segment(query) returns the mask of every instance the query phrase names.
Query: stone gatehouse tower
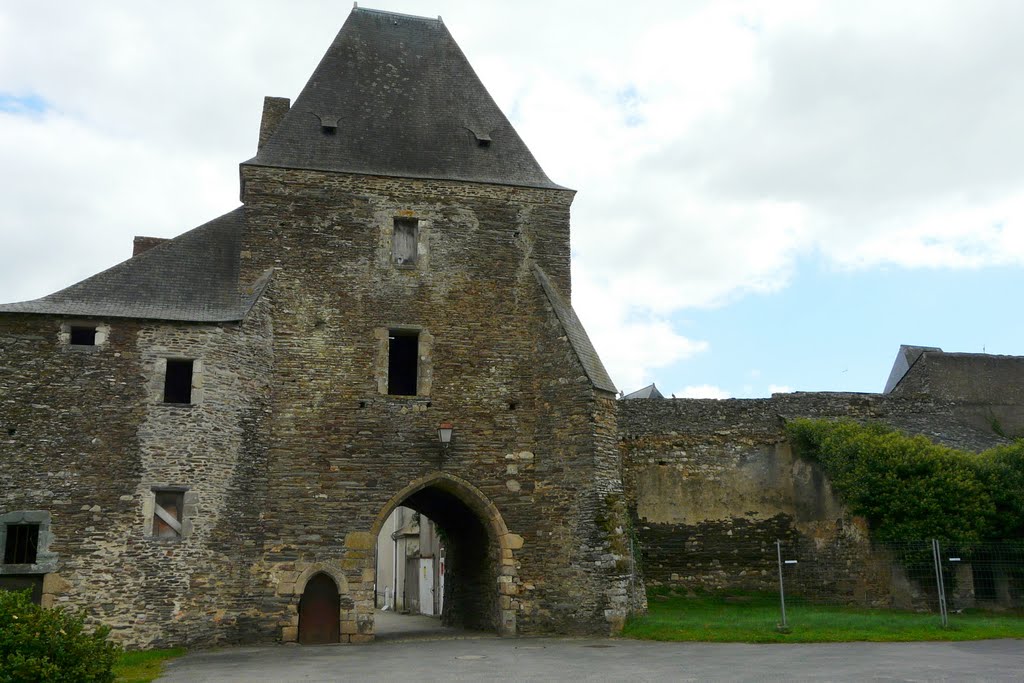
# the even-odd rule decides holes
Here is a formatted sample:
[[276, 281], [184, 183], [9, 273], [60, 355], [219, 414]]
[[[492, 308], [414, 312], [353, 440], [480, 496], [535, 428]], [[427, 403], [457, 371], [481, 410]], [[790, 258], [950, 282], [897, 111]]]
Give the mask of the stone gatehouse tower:
[[[441, 20], [354, 9], [296, 101], [266, 98], [256, 156], [240, 165], [241, 207], [169, 241], [137, 239], [135, 257], [43, 299], [0, 306], [0, 440], [4, 474], [0, 481], [0, 584], [32, 586], [43, 603], [82, 607], [132, 645], [207, 644], [230, 641], [367, 640], [373, 637], [374, 541], [382, 523], [398, 504], [421, 511], [441, 526], [449, 546], [444, 620], [504, 634], [614, 631], [643, 590], [633, 576], [617, 441], [614, 387], [570, 305], [569, 212], [574, 193], [550, 181], [484, 88]], [[437, 439], [440, 424], [450, 423], [454, 434], [446, 448]]]

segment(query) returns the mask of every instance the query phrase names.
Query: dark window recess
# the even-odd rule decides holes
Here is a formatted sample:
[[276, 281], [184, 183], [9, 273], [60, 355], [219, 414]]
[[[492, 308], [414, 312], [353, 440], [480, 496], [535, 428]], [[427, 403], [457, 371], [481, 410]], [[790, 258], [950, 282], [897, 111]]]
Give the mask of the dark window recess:
[[395, 218], [392, 245], [393, 262], [397, 265], [414, 265], [417, 261], [418, 223], [418, 219], [406, 218]]
[[4, 564], [35, 564], [37, 557], [37, 553], [39, 530], [39, 524], [9, 524], [6, 529], [6, 540], [4, 558]]
[[412, 396], [417, 395], [418, 357], [418, 332], [412, 332], [391, 330], [389, 337], [388, 394]]
[[164, 393], [164, 403], [191, 404], [191, 393], [193, 373], [193, 360], [167, 359]]
[[184, 493], [180, 491], [155, 491], [155, 503], [153, 523], [153, 536], [160, 538], [178, 538], [182, 536], [182, 514]]
[[88, 326], [71, 326], [70, 331], [70, 345], [93, 346], [96, 344], [96, 327]]

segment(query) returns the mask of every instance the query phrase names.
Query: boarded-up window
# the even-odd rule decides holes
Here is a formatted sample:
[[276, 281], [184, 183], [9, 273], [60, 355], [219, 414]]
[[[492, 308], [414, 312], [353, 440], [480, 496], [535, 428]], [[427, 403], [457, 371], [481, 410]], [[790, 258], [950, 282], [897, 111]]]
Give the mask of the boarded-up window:
[[182, 534], [182, 515], [184, 504], [184, 492], [169, 490], [154, 490], [155, 500], [153, 523], [153, 536], [160, 538], [180, 538]]
[[389, 337], [388, 394], [412, 396], [417, 395], [418, 377], [419, 333], [415, 331], [399, 330], [389, 330]]
[[417, 261], [418, 220], [411, 218], [395, 218], [392, 242], [392, 250], [393, 262], [397, 265], [415, 265]]
[[164, 403], [190, 404], [192, 399], [193, 359], [167, 359], [164, 392]]
[[4, 564], [35, 564], [37, 557], [40, 524], [9, 524], [6, 528], [6, 539], [4, 553]]

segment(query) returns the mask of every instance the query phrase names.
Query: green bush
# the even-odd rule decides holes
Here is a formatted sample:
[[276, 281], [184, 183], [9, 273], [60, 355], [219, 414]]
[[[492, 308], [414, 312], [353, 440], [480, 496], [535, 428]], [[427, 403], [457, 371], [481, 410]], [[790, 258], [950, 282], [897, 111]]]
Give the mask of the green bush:
[[990, 534], [995, 539], [1024, 539], [1024, 440], [1018, 440], [1016, 443], [991, 449], [977, 456], [978, 475], [989, 491], [994, 504], [994, 512], [989, 522]]
[[910, 437], [878, 424], [863, 425], [847, 420], [836, 421], [800, 419], [787, 424], [787, 432], [798, 454], [821, 463], [834, 488], [853, 513], [867, 518], [871, 526], [872, 537], [881, 541], [937, 538], [965, 549], [981, 541], [1018, 537], [1024, 526], [1024, 442], [976, 454], [940, 446], [921, 436]]
[[14, 683], [43, 681], [61, 683], [111, 682], [115, 678], [112, 669], [120, 654], [120, 647], [107, 640], [110, 628], [100, 627], [90, 631], [85, 629], [83, 615], [70, 613], [62, 609], [45, 609], [33, 604], [30, 598], [31, 591], [0, 591], [0, 683]]

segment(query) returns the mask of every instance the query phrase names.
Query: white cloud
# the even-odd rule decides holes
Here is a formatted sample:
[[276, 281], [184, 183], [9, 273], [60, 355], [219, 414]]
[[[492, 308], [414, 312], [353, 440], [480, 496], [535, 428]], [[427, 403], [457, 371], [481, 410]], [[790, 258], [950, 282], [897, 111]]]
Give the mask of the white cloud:
[[[575, 304], [613, 377], [624, 389], [644, 385], [673, 363], [713, 351], [696, 331], [676, 329], [673, 317], [687, 308], [721, 306], [747, 294], [777, 292], [788, 284], [798, 258], [817, 258], [834, 267], [972, 268], [1024, 264], [1024, 142], [1017, 119], [1024, 106], [1024, 41], [1018, 39], [1024, 5], [1002, 2], [839, 2], [744, 0], [705, 2], [651, 1], [640, 11], [602, 11], [591, 2], [466, 4], [455, 0], [393, 0], [387, 9], [421, 15], [441, 15], [493, 94], [554, 181], [579, 189], [573, 209]], [[296, 96], [349, 10], [326, 0], [297, 4], [253, 0], [241, 14], [235, 2], [153, 3], [99, 0], [62, 6], [59, 22], [45, 3], [11, 2], [0, 9], [0, 94], [39, 95], [53, 108], [41, 117], [0, 113], [0, 186], [5, 188], [0, 225], [0, 300], [40, 296], [126, 257], [132, 234], [178, 234], [231, 208], [237, 197], [237, 163], [253, 155], [263, 95]]]
[[727, 391], [719, 387], [708, 384], [696, 385], [687, 386], [674, 392], [675, 397], [680, 398], [688, 398], [723, 399], [730, 398], [731, 394]]
[[791, 393], [795, 390], [793, 388], [785, 385], [770, 384], [768, 390], [768, 394], [785, 393]]

